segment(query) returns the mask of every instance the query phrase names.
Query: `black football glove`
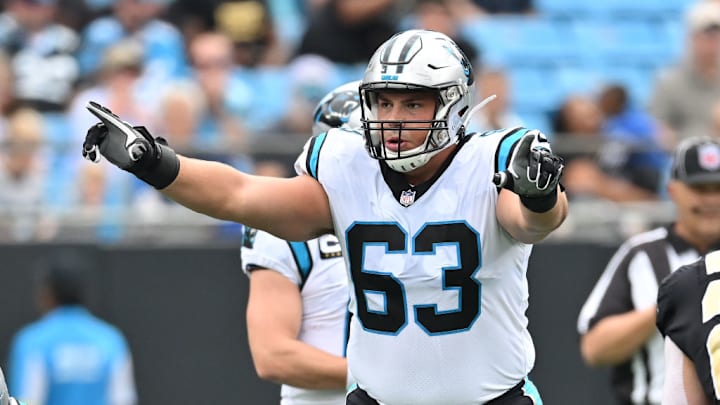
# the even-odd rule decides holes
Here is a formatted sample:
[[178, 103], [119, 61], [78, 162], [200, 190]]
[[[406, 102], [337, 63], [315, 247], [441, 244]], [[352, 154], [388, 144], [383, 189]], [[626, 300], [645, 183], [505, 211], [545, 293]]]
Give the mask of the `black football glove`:
[[173, 182], [179, 173], [179, 161], [174, 151], [167, 146], [167, 142], [162, 138], [154, 138], [145, 127], [141, 126], [134, 127], [121, 119], [105, 107], [92, 101], [85, 107], [98, 118], [101, 122], [93, 126], [88, 130], [83, 147], [82, 153], [83, 157], [96, 163], [100, 161], [100, 155], [104, 156], [108, 161], [122, 169], [132, 173], [142, 180], [158, 189], [163, 189]]
[[551, 152], [549, 145], [545, 136], [538, 131], [534, 130], [525, 134], [518, 143], [510, 160], [509, 166], [506, 171], [494, 174], [493, 181], [496, 186], [508, 189], [519, 195], [524, 205], [529, 209], [536, 212], [544, 212], [552, 208], [557, 200], [557, 190], [564, 166], [563, 159]]

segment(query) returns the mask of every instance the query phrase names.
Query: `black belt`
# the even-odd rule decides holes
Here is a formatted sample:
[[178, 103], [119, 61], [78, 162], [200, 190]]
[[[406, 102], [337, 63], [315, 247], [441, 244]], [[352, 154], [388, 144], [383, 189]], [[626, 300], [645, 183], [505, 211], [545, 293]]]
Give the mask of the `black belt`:
[[[525, 380], [523, 379], [517, 384], [513, 387], [501, 395], [485, 403], [485, 405], [501, 404], [505, 400], [516, 396], [522, 393], [522, 390], [525, 384]], [[368, 395], [366, 391], [358, 387], [355, 390], [359, 396], [362, 400], [377, 404], [377, 402]]]
[[498, 397], [497, 397], [487, 402], [486, 401], [486, 405], [490, 405], [500, 403], [502, 400], [507, 399], [522, 392], [522, 390], [525, 384], [525, 378], [517, 384], [513, 387]]

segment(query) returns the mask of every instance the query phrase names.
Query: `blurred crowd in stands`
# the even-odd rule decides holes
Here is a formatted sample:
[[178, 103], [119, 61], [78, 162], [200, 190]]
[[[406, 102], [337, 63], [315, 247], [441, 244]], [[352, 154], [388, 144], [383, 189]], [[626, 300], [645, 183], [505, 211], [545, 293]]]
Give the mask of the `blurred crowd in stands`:
[[[290, 176], [292, 162], [311, 132], [313, 107], [325, 93], [344, 82], [360, 79], [373, 50], [395, 31], [415, 27], [441, 31], [454, 38], [474, 63], [478, 101], [490, 94], [499, 95], [473, 121], [471, 130], [478, 131], [521, 125], [544, 130], [567, 163], [564, 181], [572, 200], [601, 199], [618, 202], [664, 201], [670, 151], [679, 139], [692, 135], [720, 136], [720, 0], [607, 0], [599, 4], [569, 0], [77, 0], [0, 0], [0, 241], [96, 240], [108, 243], [141, 239], [179, 209], [135, 178], [81, 160], [79, 151], [87, 128], [96, 121], [84, 108], [89, 99], [104, 104], [129, 122], [145, 126], [155, 135], [165, 137], [173, 148], [186, 155], [222, 161], [246, 172]], [[215, 223], [206, 238], [238, 238], [238, 225]]]

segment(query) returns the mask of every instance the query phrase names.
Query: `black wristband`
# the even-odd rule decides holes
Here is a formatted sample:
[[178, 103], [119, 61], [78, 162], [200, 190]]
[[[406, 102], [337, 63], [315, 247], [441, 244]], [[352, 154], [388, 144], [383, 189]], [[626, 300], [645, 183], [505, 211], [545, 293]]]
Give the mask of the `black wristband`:
[[520, 199], [523, 205], [528, 209], [536, 213], [543, 213], [548, 211], [552, 209], [555, 205], [557, 201], [558, 195], [557, 186], [551, 193], [545, 196], [539, 197], [530, 197], [520, 196]]
[[155, 157], [148, 157], [153, 160], [144, 164], [145, 168], [134, 172], [137, 177], [159, 190], [163, 189], [170, 185], [178, 176], [180, 165], [179, 161], [173, 149], [156, 142], [157, 152]]

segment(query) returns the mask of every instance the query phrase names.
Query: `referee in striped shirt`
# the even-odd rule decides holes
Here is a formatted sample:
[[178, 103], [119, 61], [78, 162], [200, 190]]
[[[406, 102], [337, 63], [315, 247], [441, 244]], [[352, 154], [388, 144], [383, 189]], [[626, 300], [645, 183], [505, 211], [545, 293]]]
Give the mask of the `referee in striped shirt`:
[[667, 186], [669, 195], [676, 207], [675, 223], [634, 236], [622, 244], [610, 261], [581, 310], [578, 322], [578, 330], [581, 336], [580, 350], [585, 361], [589, 366], [612, 366], [611, 386], [619, 404], [660, 404], [664, 371], [663, 340], [655, 326], [657, 289], [660, 283], [672, 270], [697, 260], [700, 255], [720, 248], [720, 140], [703, 137], [686, 139], [675, 151], [671, 178]]

